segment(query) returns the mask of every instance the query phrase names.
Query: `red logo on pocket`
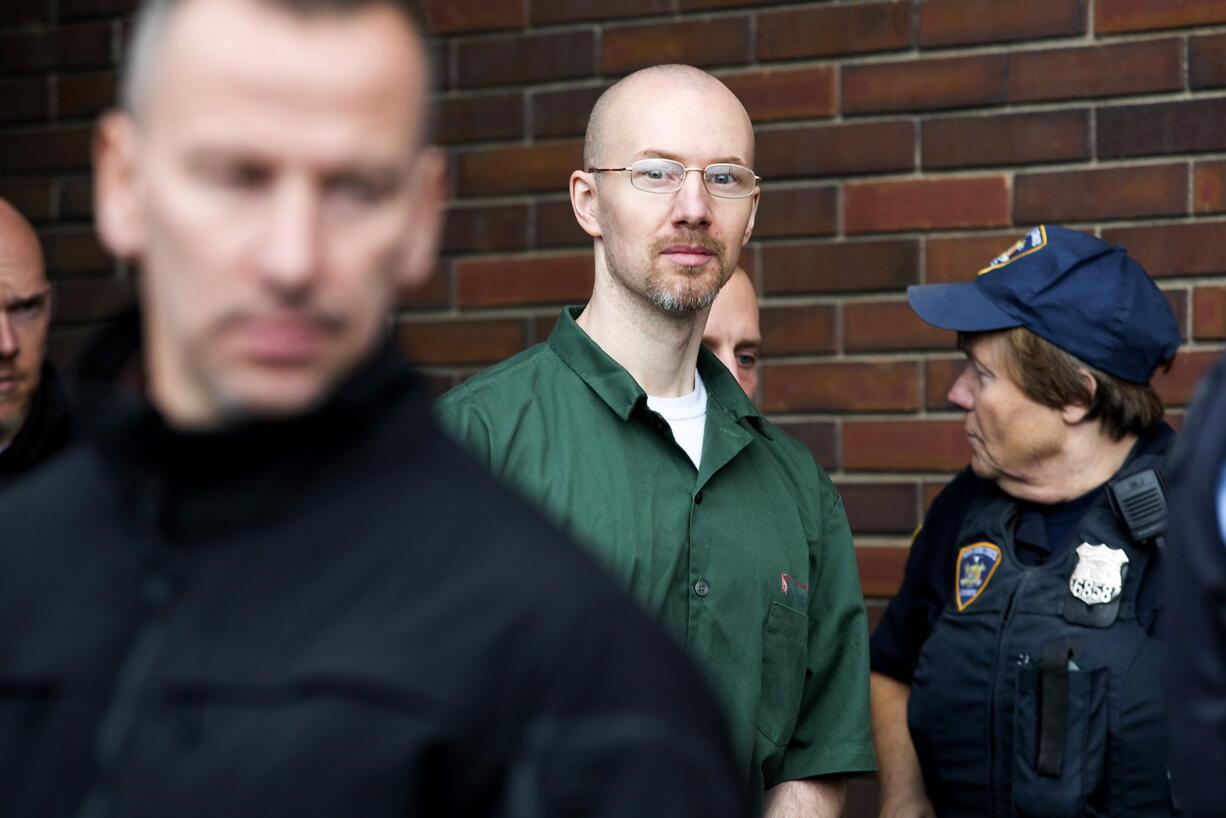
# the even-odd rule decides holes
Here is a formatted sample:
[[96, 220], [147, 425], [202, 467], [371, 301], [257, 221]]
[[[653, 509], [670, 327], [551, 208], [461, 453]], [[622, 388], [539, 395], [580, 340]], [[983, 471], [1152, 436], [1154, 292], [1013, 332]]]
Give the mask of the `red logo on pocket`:
[[805, 591], [809, 590], [809, 585], [799, 583], [795, 582], [791, 576], [787, 573], [781, 573], [781, 590], [785, 595], [789, 594], [791, 586]]

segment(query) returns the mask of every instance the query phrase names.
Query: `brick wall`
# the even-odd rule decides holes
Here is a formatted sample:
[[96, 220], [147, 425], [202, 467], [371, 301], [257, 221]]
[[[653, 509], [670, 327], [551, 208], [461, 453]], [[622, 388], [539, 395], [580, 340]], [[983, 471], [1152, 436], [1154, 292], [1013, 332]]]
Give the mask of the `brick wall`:
[[[1226, 0], [915, 0], [787, 3], [749, 0], [427, 0], [440, 76], [438, 136], [451, 153], [452, 197], [439, 275], [406, 303], [399, 333], [442, 387], [546, 337], [559, 305], [584, 299], [592, 277], [591, 245], [574, 223], [565, 192], [568, 173], [578, 165], [586, 114], [600, 90], [628, 71], [662, 61], [685, 61], [711, 69], [741, 96], [756, 124], [763, 195], [755, 238], [743, 256], [762, 296], [765, 351], [760, 404], [809, 447], [839, 483], [857, 538], [865, 589], [874, 615], [897, 583], [908, 537], [933, 494], [968, 457], [958, 418], [943, 398], [958, 366], [950, 335], [922, 325], [904, 304], [907, 284], [965, 279], [1036, 222], [1063, 222], [1124, 244], [1160, 281], [1178, 315], [1187, 341], [1175, 367], [1158, 382], [1177, 419], [1196, 382], [1226, 342]], [[56, 353], [65, 356], [84, 328], [130, 297], [130, 273], [100, 250], [91, 228], [88, 147], [93, 117], [114, 98], [115, 62], [133, 0], [6, 0], [0, 4], [0, 193], [30, 215], [42, 232], [57, 293]]]

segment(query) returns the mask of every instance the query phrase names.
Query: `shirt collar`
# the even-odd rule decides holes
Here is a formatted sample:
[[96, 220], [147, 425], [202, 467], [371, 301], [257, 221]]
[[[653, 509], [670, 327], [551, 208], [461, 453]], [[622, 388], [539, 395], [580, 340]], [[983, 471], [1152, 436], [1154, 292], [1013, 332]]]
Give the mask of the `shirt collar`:
[[[647, 400], [645, 392], [628, 372], [599, 347], [575, 322], [584, 306], [565, 306], [546, 344], [623, 420], [628, 420], [638, 404]], [[761, 423], [761, 415], [733, 377], [718, 359], [704, 347], [700, 347], [697, 362], [697, 369], [707, 391], [709, 401], [713, 400], [739, 418], [750, 417]]]

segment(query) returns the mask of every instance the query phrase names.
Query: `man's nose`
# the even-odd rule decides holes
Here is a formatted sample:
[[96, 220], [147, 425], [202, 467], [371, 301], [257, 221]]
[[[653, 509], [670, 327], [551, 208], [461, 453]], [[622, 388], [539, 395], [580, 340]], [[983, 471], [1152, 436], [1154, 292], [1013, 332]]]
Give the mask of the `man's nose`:
[[971, 411], [974, 407], [974, 392], [973, 387], [974, 369], [968, 363], [953, 384], [947, 394], [947, 399], [953, 404], [967, 411]]
[[6, 310], [0, 309], [0, 358], [14, 358], [20, 350], [20, 339], [13, 325], [11, 318]]
[[687, 169], [681, 189], [675, 194], [673, 220], [675, 224], [682, 224], [693, 227], [709, 225], [711, 220], [711, 196], [705, 186], [703, 170], [699, 169]]
[[317, 272], [321, 263], [323, 252], [320, 194], [305, 180], [290, 180], [279, 186], [273, 193], [265, 231], [262, 241], [259, 262], [264, 279], [278, 289], [297, 290], [310, 283]]

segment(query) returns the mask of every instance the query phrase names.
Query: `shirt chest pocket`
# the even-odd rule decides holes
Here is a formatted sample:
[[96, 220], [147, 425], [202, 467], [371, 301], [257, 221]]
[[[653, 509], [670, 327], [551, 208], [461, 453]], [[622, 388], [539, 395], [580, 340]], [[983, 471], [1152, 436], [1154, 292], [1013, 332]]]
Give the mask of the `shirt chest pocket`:
[[796, 724], [804, 688], [809, 620], [805, 613], [774, 602], [770, 606], [764, 625], [762, 660], [762, 672], [757, 721], [757, 729], [775, 745], [786, 745], [790, 740]]

